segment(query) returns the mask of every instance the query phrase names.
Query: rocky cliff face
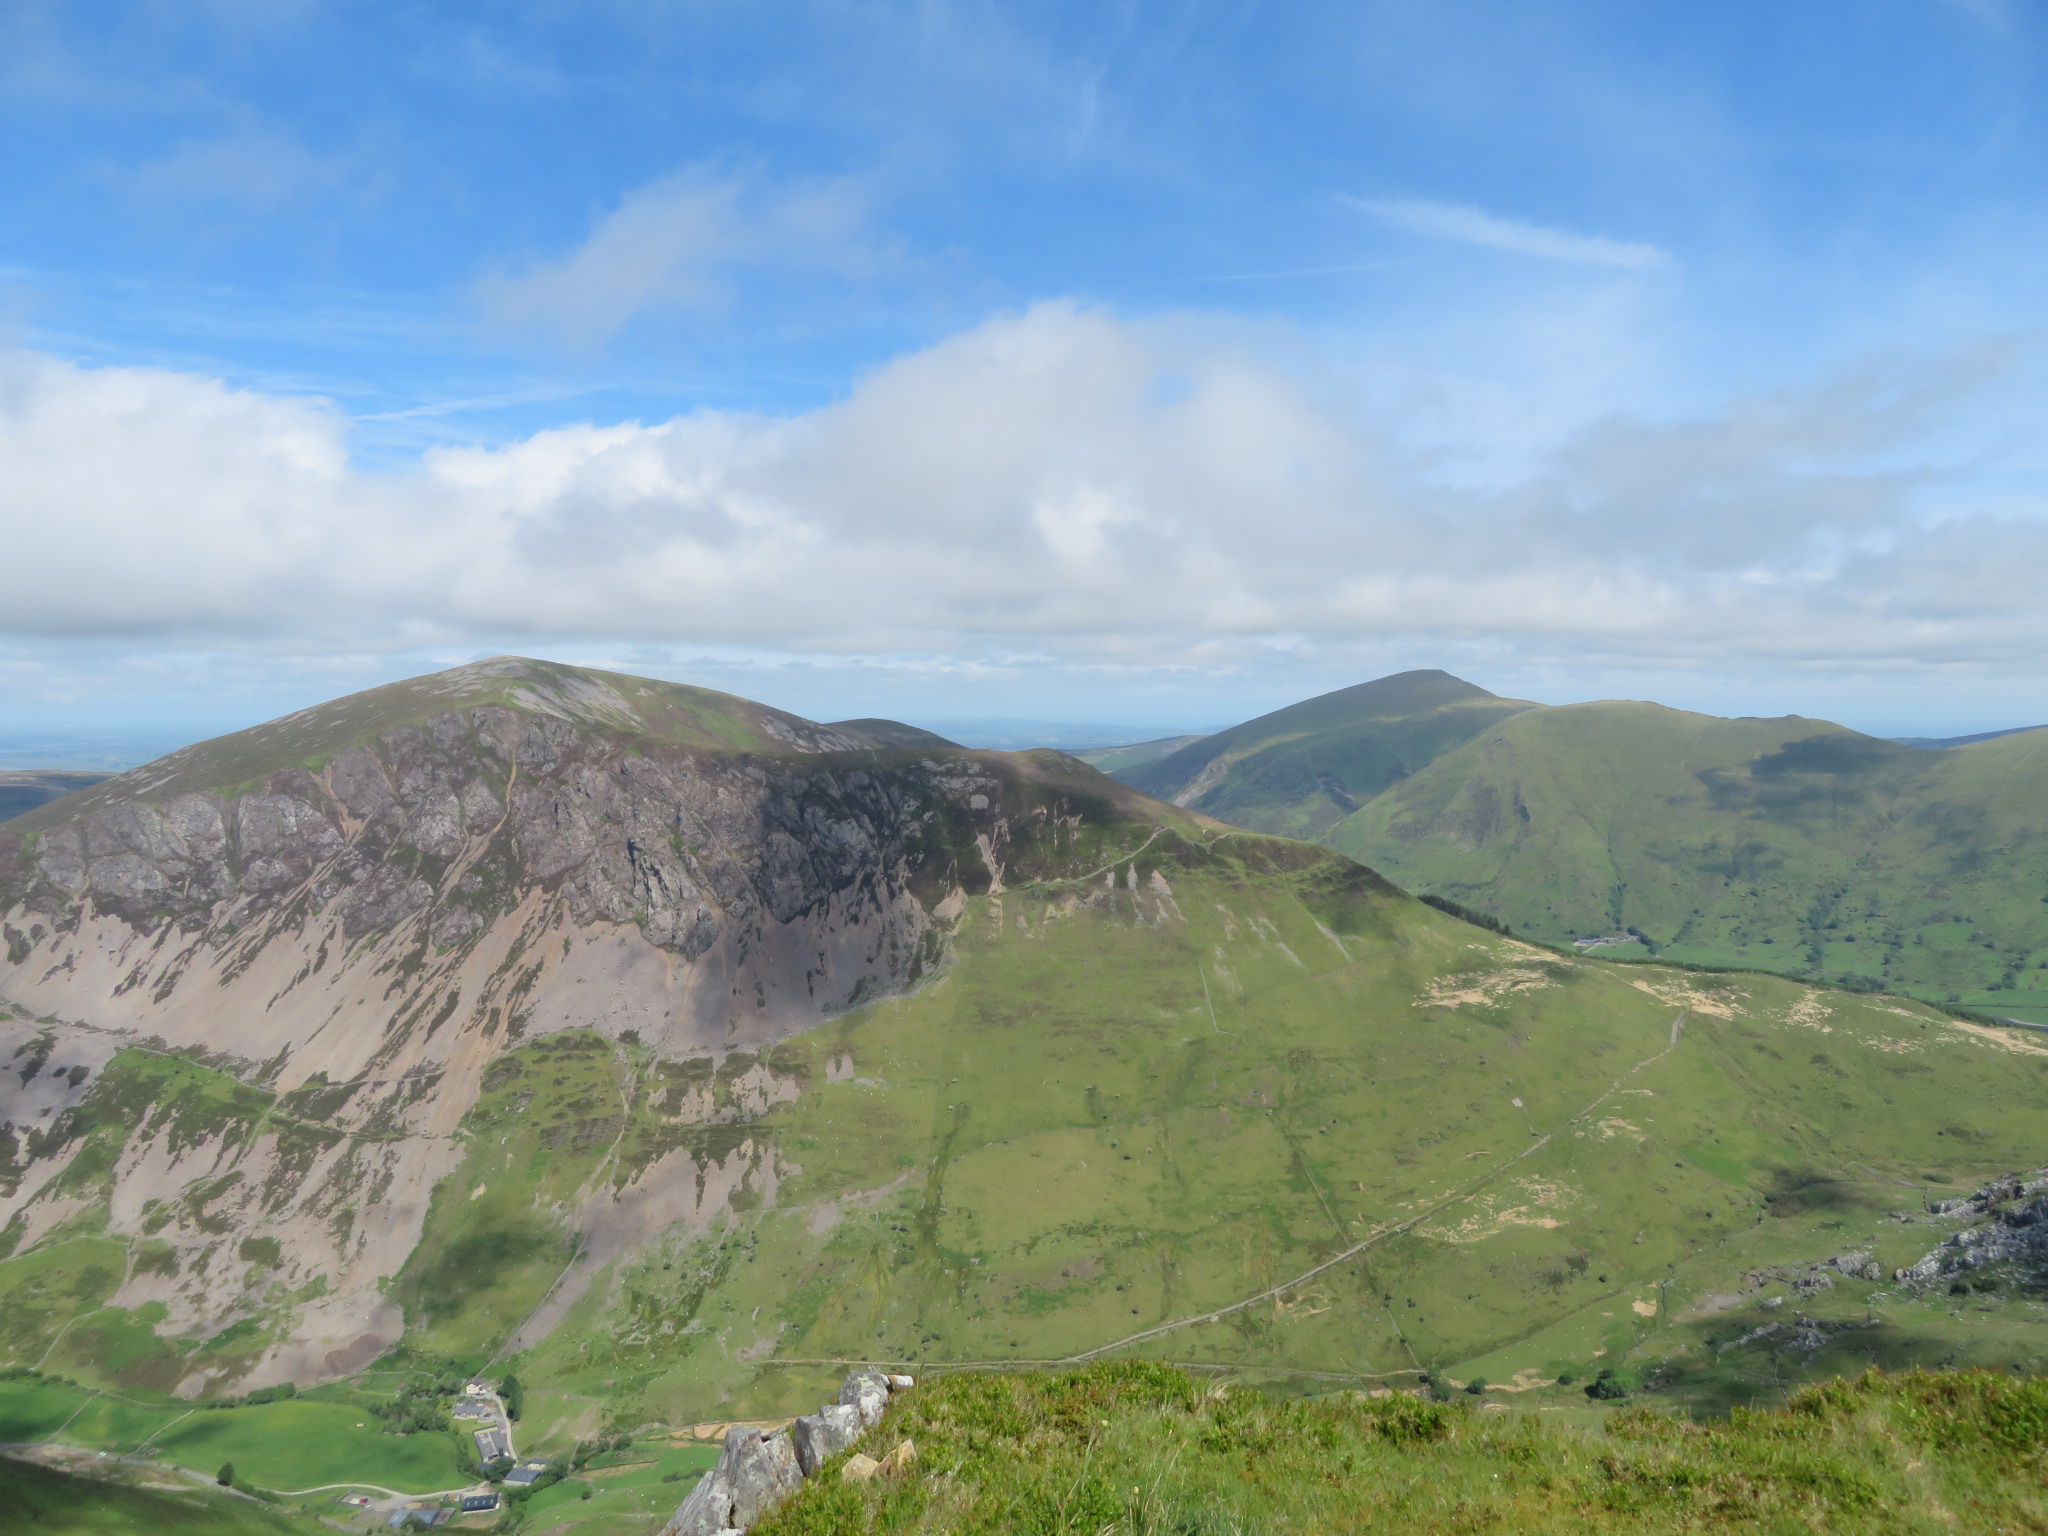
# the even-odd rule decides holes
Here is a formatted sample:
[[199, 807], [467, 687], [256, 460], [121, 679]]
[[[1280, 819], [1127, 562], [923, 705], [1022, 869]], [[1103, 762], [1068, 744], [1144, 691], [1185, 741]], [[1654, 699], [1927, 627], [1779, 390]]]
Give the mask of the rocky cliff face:
[[[458, 1135], [494, 1058], [525, 1039], [582, 1030], [678, 1061], [757, 1049], [851, 1007], [913, 986], [941, 963], [962, 895], [1000, 883], [1005, 860], [1055, 860], [1131, 798], [1077, 763], [888, 745], [863, 725], [827, 728], [719, 695], [527, 662], [499, 661], [360, 696], [174, 756], [8, 825], [0, 870], [0, 1053], [15, 1062], [0, 1082], [0, 1256], [73, 1231], [104, 1230], [132, 1252], [113, 1305], [165, 1307], [160, 1332], [199, 1338], [241, 1318], [261, 1318], [266, 1347], [241, 1384], [349, 1371], [396, 1341], [406, 1321], [385, 1286], [418, 1242], [434, 1186], [459, 1159]], [[592, 1190], [572, 1220], [618, 1233], [621, 1202], [692, 1220], [709, 1213], [610, 1187]], [[144, 1059], [215, 1073], [217, 1092], [185, 1094]]]

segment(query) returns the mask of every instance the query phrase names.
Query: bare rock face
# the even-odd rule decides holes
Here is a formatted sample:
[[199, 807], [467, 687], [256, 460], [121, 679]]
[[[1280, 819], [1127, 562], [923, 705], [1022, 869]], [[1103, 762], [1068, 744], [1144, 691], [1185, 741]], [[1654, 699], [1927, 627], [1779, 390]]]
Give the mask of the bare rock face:
[[804, 1477], [788, 1430], [766, 1431], [738, 1425], [729, 1431], [718, 1462], [684, 1501], [663, 1531], [661, 1536], [710, 1536], [722, 1530], [749, 1528], [801, 1485]]
[[863, 1431], [879, 1423], [885, 1411], [889, 1394], [889, 1386], [886, 1376], [873, 1372], [857, 1372], [849, 1375], [842, 1387], [839, 1398], [840, 1404], [853, 1408], [858, 1415]]
[[831, 1404], [810, 1415], [799, 1417], [792, 1426], [792, 1436], [800, 1467], [806, 1477], [815, 1476], [822, 1465], [852, 1445], [867, 1428], [857, 1407], [844, 1404]]
[[[263, 1294], [305, 1295], [295, 1322], [234, 1389], [344, 1375], [396, 1342], [407, 1322], [387, 1287], [418, 1243], [436, 1185], [462, 1160], [461, 1128], [493, 1060], [524, 1041], [581, 1029], [679, 1061], [754, 1052], [857, 1005], [912, 988], [941, 964], [966, 895], [1000, 888], [1005, 867], [1058, 866], [1085, 821], [1138, 799], [1077, 763], [968, 752], [945, 745], [884, 746], [871, 721], [830, 728], [702, 690], [507, 659], [380, 689], [181, 752], [8, 822], [0, 836], [0, 1025], [16, 1019], [7, 1047], [66, 1070], [62, 1094], [33, 1073], [0, 1101], [0, 1251], [25, 1252], [69, 1219], [103, 1209], [109, 1233], [168, 1250], [128, 1276], [112, 1304], [165, 1307], [164, 1333], [197, 1338], [261, 1309]], [[177, 1121], [164, 1103], [96, 1099], [101, 1071], [131, 1046], [200, 1061], [292, 1111], [249, 1118], [249, 1131]], [[732, 1184], [704, 1169], [676, 1187], [599, 1191], [582, 1214], [588, 1273], [575, 1270], [518, 1342], [530, 1346], [620, 1247], [707, 1212]], [[130, 1128], [98, 1186], [63, 1179], [96, 1123]], [[222, 1283], [222, 1256], [252, 1251], [247, 1282]], [[198, 1394], [227, 1386], [201, 1370], [178, 1389]], [[786, 1090], [769, 1075], [745, 1090], [769, 1102]]]
[[[910, 1390], [913, 1378], [855, 1370], [843, 1382], [839, 1402], [797, 1419], [787, 1430], [764, 1431], [745, 1425], [730, 1429], [718, 1462], [684, 1501], [659, 1536], [710, 1536], [728, 1529], [745, 1532], [881, 1419], [891, 1390]], [[901, 1476], [916, 1462], [915, 1445], [906, 1439], [880, 1461], [857, 1453], [842, 1467], [842, 1477], [863, 1482], [878, 1474]]]

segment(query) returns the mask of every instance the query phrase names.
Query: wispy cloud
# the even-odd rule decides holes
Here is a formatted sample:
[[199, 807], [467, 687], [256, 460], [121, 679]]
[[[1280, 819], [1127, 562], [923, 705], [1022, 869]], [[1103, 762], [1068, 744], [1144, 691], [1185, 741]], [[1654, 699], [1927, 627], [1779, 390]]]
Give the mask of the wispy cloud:
[[1675, 258], [1661, 248], [1647, 243], [1624, 241], [1500, 217], [1468, 204], [1422, 199], [1370, 199], [1340, 194], [1340, 204], [1420, 235], [1562, 262], [1639, 270], [1676, 266]]
[[727, 307], [735, 297], [735, 272], [744, 267], [779, 266], [852, 274], [875, 269], [885, 258], [867, 232], [867, 200], [861, 188], [848, 181], [814, 181], [778, 187], [754, 178], [693, 165], [630, 192], [574, 250], [516, 271], [495, 273], [478, 284], [478, 293], [492, 319], [509, 326], [549, 331], [571, 343], [602, 343], [642, 311], [657, 307], [713, 312]]

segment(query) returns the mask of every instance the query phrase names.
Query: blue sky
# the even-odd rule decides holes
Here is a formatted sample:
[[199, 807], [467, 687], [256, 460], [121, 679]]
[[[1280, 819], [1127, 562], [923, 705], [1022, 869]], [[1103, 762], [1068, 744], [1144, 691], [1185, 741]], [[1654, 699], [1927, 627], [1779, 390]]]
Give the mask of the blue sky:
[[1503, 692], [1550, 700], [1625, 695], [1732, 713], [1820, 713], [1880, 731], [1945, 733], [2048, 719], [2041, 347], [2048, 307], [2042, 18], [2018, 0], [1637, 4], [401, 4], [226, 0], [104, 5], [18, 2], [0, 14], [0, 391], [0, 542], [16, 572], [0, 611], [0, 731], [225, 728], [370, 682], [509, 649], [727, 686], [813, 715], [996, 716], [1207, 726], [1404, 666], [1442, 665]]

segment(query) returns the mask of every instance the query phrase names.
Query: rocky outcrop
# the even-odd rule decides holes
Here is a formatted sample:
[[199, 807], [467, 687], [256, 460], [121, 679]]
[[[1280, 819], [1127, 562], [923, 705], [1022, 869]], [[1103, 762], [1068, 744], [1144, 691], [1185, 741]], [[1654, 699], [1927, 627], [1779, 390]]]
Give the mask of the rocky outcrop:
[[1974, 1220], [1978, 1223], [1958, 1231], [1913, 1265], [1897, 1270], [1895, 1279], [1910, 1285], [1925, 1286], [1996, 1266], [2010, 1266], [2022, 1280], [2032, 1282], [2048, 1276], [2048, 1167], [1995, 1180], [1967, 1196], [1933, 1205], [1927, 1214], [1938, 1219]]
[[[659, 1536], [710, 1536], [748, 1529], [882, 1418], [892, 1386], [904, 1391], [913, 1384], [908, 1376], [891, 1377], [871, 1372], [850, 1373], [840, 1393], [840, 1402], [796, 1420], [790, 1428], [765, 1431], [753, 1426], [736, 1426], [729, 1431], [718, 1461], [685, 1499]], [[892, 1470], [887, 1457], [875, 1466], [884, 1471], [901, 1472], [915, 1456], [906, 1441], [890, 1454], [897, 1459]]]
[[864, 1429], [877, 1425], [885, 1411], [890, 1389], [888, 1376], [873, 1372], [854, 1372], [847, 1377], [839, 1397], [839, 1405], [852, 1407]]
[[821, 1465], [854, 1444], [869, 1425], [856, 1407], [844, 1404], [832, 1404], [820, 1409], [817, 1413], [800, 1417], [792, 1424], [792, 1436], [803, 1476], [815, 1476]]

